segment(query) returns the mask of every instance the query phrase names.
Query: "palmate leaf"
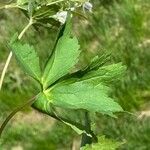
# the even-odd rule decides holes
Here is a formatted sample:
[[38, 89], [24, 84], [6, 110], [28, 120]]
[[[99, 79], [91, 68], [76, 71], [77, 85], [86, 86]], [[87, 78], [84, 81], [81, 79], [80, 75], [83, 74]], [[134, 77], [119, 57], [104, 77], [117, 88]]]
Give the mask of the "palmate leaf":
[[65, 29], [62, 36], [59, 38], [55, 48], [54, 52], [52, 56], [48, 62], [45, 69], [42, 79], [42, 84], [43, 82], [44, 89], [47, 89], [49, 86], [60, 78], [64, 76], [69, 73], [71, 68], [77, 63], [79, 54], [80, 54], [78, 41], [76, 37], [71, 38], [71, 25], [72, 27], [71, 21], [71, 17], [67, 22], [65, 28]]
[[[43, 74], [41, 78], [41, 72], [39, 64], [39, 59], [33, 47], [26, 44], [21, 44], [18, 40], [14, 39], [10, 42], [10, 46], [19, 63], [26, 73], [27, 73], [32, 77], [37, 80], [41, 83], [43, 87], [41, 92], [32, 106], [43, 113], [47, 114], [56, 119], [66, 124], [76, 131], [81, 134], [85, 133], [90, 136], [94, 137], [95, 136], [91, 130], [86, 128], [82, 121], [81, 122], [77, 121], [75, 117], [68, 112], [69, 116], [65, 115], [64, 117], [61, 113], [64, 111], [58, 112], [56, 108], [63, 110], [69, 110], [77, 115], [77, 111], [90, 112], [96, 112], [109, 115], [113, 115], [113, 113], [123, 111], [120, 105], [116, 103], [113, 99], [108, 96], [110, 89], [107, 84], [119, 78], [125, 69], [125, 67], [120, 64], [110, 65], [102, 67], [100, 66], [104, 63], [98, 62], [101, 61], [105, 62], [103, 58], [96, 58], [85, 70], [81, 70], [81, 72], [85, 72], [79, 77], [74, 77], [74, 74], [67, 76], [65, 76], [69, 74], [71, 68], [77, 63], [80, 52], [79, 47], [78, 41], [76, 37], [71, 38], [71, 19], [72, 18], [68, 17], [66, 25], [62, 29], [59, 35], [55, 45], [54, 50], [45, 68], [45, 69]], [[69, 77], [68, 79], [65, 77]]]
[[114, 112], [119, 112], [123, 111], [120, 105], [115, 102], [108, 96], [109, 88], [100, 83], [98, 84], [94, 84], [91, 82], [79, 81], [81, 82], [77, 82], [69, 84], [59, 84], [53, 87], [53, 88], [46, 91], [45, 92], [46, 95], [50, 102], [55, 106], [68, 109], [82, 109], [93, 112], [97, 112], [105, 114], [111, 114]]
[[41, 71], [39, 61], [39, 57], [38, 57], [36, 52], [33, 47], [34, 46], [31, 46], [27, 44], [23, 44], [18, 40], [14, 39], [14, 37], [13, 37], [9, 45], [18, 62], [22, 68], [25, 72], [26, 73], [30, 76], [37, 80], [38, 81], [42, 80], [41, 79]]
[[115, 150], [119, 148], [123, 143], [121, 142], [117, 142], [113, 140], [109, 139], [106, 139], [105, 136], [102, 136], [98, 138], [98, 143], [94, 143], [91, 145], [86, 145], [86, 146], [81, 148], [80, 150]]
[[[96, 112], [111, 115], [116, 112], [120, 112], [123, 111], [120, 105], [116, 103], [113, 99], [109, 97], [109, 93], [110, 89], [107, 84], [119, 78], [125, 69], [125, 68], [121, 63], [113, 65], [103, 66], [105, 67], [99, 67], [103, 64], [99, 61], [105, 61], [101, 58], [98, 58], [93, 61], [90, 66], [86, 71], [87, 71], [82, 77], [78, 78], [73, 78], [69, 75], [69, 79], [65, 79], [60, 81], [59, 79], [63, 77], [68, 74], [70, 70], [76, 63], [78, 59], [79, 54], [80, 54], [78, 42], [76, 38], [71, 38], [71, 18], [69, 17], [67, 22], [63, 29], [62, 28], [63, 33], [59, 34], [53, 53], [48, 62], [44, 71], [42, 78], [41, 77], [41, 73], [39, 65], [39, 61], [33, 48], [26, 44], [22, 44], [17, 40], [12, 40], [10, 45], [14, 54], [15, 54], [18, 61], [27, 73], [34, 78], [42, 82], [43, 86], [43, 90], [39, 95], [36, 101], [32, 106], [37, 109], [58, 119], [64, 123], [70, 126], [75, 130], [81, 133], [86, 132], [83, 125], [75, 120], [71, 120], [66, 118], [59, 115], [54, 111], [53, 107], [58, 107], [62, 109], [73, 110], [77, 110], [75, 111], [81, 110], [85, 111]], [[60, 82], [53, 83], [58, 80]]]
[[115, 64], [101, 67], [96, 70], [92, 70], [87, 73], [81, 78], [76, 78], [64, 81], [55, 85], [47, 90], [45, 93], [50, 102], [55, 106], [63, 108], [71, 109], [75, 109], [75, 110], [79, 109], [83, 109], [88, 111], [97, 112], [105, 114], [111, 115], [115, 112], [119, 112], [123, 111], [119, 104], [114, 101], [113, 100], [113, 99], [109, 97], [110, 88], [107, 86], [109, 82], [109, 86], [112, 81], [117, 81], [121, 77], [124, 72], [126, 68], [124, 65], [123, 67], [121, 63], [117, 63], [119, 64]]

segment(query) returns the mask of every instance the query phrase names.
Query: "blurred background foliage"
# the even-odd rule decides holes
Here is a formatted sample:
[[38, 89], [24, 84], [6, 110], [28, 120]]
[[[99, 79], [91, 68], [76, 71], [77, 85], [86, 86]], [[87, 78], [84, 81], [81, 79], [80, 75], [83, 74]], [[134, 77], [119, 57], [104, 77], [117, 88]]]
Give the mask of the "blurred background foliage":
[[[150, 67], [150, 0], [93, 0], [93, 14], [86, 14], [88, 19], [86, 20], [80, 17], [74, 17], [74, 31], [78, 36], [81, 45], [82, 53], [77, 67], [83, 66], [89, 62], [92, 57], [106, 53], [112, 54], [108, 63], [123, 62], [127, 67], [126, 76], [119, 82], [114, 84], [112, 95], [121, 105], [125, 110], [134, 113], [136, 116], [128, 114], [119, 114], [117, 120], [106, 116], [98, 115], [96, 128], [98, 133], [101, 135], [105, 134], [106, 137], [127, 142], [119, 149], [124, 150], [150, 150]], [[31, 109], [27, 108], [15, 116], [7, 127], [0, 142], [0, 150], [56, 150], [70, 150], [79, 145], [80, 137], [67, 127], [56, 121]], [[13, 58], [6, 75], [2, 91], [0, 93], [0, 123], [2, 123], [3, 119], [15, 108], [24, 102], [33, 95], [36, 91], [35, 87], [30, 83], [30, 79], [20, 70], [14, 58]], [[7, 43], [12, 35], [17, 32], [20, 32], [27, 23], [27, 19], [20, 11], [12, 9], [7, 10], [0, 10], [0, 71], [1, 73], [5, 62], [10, 50], [7, 47]], [[54, 28], [47, 30], [43, 27], [39, 27], [36, 31], [32, 26], [22, 39], [35, 46], [44, 64], [53, 46], [53, 40], [56, 36], [56, 29]], [[0, 3], [5, 2], [1, 0]]]

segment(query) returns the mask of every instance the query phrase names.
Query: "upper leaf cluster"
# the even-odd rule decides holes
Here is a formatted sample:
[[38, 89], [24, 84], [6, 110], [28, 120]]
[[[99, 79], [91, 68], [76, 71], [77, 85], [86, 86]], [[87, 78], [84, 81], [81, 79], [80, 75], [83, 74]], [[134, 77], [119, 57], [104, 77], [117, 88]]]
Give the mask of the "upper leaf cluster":
[[[78, 111], [83, 111], [96, 112], [104, 114], [113, 115], [114, 112], [119, 112], [123, 111], [120, 105], [117, 103], [109, 96], [110, 90], [109, 84], [113, 81], [118, 80], [122, 75], [125, 69], [125, 67], [120, 63], [111, 65], [103, 66], [101, 65], [103, 64], [100, 58], [96, 57], [84, 70], [80, 70], [75, 73], [70, 74], [71, 69], [73, 68], [78, 61], [80, 52], [80, 47], [77, 38], [74, 36], [72, 36], [71, 29], [72, 24], [70, 15], [68, 17], [67, 22], [62, 28], [58, 37], [54, 48], [52, 53], [49, 58], [48, 62], [46, 63], [45, 68], [41, 74], [41, 71], [39, 63], [39, 59], [33, 47], [27, 44], [23, 44], [15, 38], [10, 42], [10, 46], [19, 63], [26, 73], [38, 81], [42, 88], [40, 92], [37, 97], [37, 99], [33, 105], [33, 107], [45, 113], [50, 115], [63, 122], [70, 126], [77, 131], [87, 132], [88, 134], [92, 134], [92, 131], [86, 131], [86, 129], [82, 123], [76, 122], [76, 120], [72, 120], [68, 119], [58, 112], [58, 108], [60, 108], [59, 111], [67, 110], [72, 112], [72, 111], [76, 110], [76, 115]], [[76, 75], [80, 72], [82, 75], [80, 76]]]

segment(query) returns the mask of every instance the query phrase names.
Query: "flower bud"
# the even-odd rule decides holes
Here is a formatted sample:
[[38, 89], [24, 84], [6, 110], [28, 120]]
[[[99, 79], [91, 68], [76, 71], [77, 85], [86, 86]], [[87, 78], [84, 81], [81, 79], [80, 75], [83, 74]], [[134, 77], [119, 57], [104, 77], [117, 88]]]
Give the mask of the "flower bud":
[[83, 5], [83, 9], [86, 10], [90, 11], [91, 13], [92, 11], [93, 5], [89, 2], [85, 2]]
[[58, 11], [56, 15], [54, 15], [54, 19], [55, 18], [60, 22], [63, 24], [66, 22], [67, 16], [67, 11], [60, 11], [59, 13]]

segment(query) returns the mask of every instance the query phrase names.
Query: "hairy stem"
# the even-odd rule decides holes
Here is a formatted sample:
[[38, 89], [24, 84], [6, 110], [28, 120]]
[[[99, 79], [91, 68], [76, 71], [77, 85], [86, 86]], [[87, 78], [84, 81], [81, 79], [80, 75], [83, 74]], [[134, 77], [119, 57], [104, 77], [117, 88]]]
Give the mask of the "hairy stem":
[[[85, 146], [87, 144], [91, 144], [92, 142], [92, 137], [87, 136], [87, 134], [83, 133], [81, 143], [81, 147]], [[88, 112], [85, 112], [85, 123], [86, 129], [90, 131], [91, 129], [90, 119], [89, 116]]]
[[[6, 73], [12, 57], [12, 52], [10, 52], [8, 57], [5, 63], [5, 65], [2, 72], [0, 80], [0, 91], [1, 91], [4, 79]], [[25, 27], [19, 35], [18, 38], [20, 40], [28, 29], [33, 23], [32, 18], [28, 21], [30, 22], [26, 25], [28, 26], [25, 26]]]
[[2, 133], [4, 130], [6, 126], [13, 116], [18, 112], [27, 106], [32, 105], [36, 99], [36, 96], [35, 96], [29, 100], [24, 104], [19, 107], [18, 107], [12, 112], [10, 114], [5, 120], [1, 126], [0, 129], [0, 138], [2, 134]]

